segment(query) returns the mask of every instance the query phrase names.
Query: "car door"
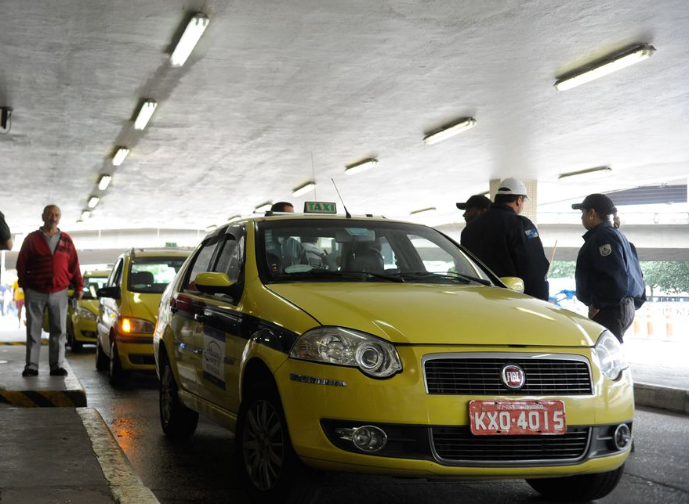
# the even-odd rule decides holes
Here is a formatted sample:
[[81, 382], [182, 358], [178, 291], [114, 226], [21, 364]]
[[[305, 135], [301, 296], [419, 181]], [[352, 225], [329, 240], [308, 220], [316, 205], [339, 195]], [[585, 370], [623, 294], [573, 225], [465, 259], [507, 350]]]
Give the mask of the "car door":
[[225, 273], [234, 285], [231, 293], [203, 294], [203, 307], [199, 306], [203, 325], [203, 331], [198, 340], [203, 349], [202, 357], [198, 362], [197, 375], [202, 382], [201, 393], [202, 397], [224, 408], [234, 412], [238, 410], [239, 395], [238, 390], [240, 359], [246, 340], [241, 338], [241, 330], [243, 318], [240, 308], [241, 297], [243, 293], [246, 233], [245, 229], [241, 224], [229, 228], [223, 238], [210, 271]]
[[215, 234], [206, 238], [194, 255], [184, 273], [180, 284], [172, 295], [170, 300], [171, 310], [173, 315], [169, 324], [174, 335], [173, 344], [174, 348], [169, 350], [174, 351], [180, 382], [180, 386], [184, 389], [199, 396], [202, 380], [197, 374], [197, 369], [201, 366], [200, 361], [203, 351], [202, 343], [204, 327], [201, 322], [203, 315], [204, 300], [201, 292], [196, 288], [194, 280], [198, 274], [209, 271], [215, 258], [218, 247], [222, 240], [222, 236]]
[[[98, 336], [102, 350], [108, 355], [110, 351], [110, 343], [111, 329], [116, 322], [118, 317], [120, 300], [112, 297], [101, 297], [99, 304], [99, 313], [97, 321], [97, 326]], [[122, 278], [125, 260], [121, 257], [119, 258], [110, 275], [105, 287], [120, 287], [120, 298], [121, 300], [121, 292]]]

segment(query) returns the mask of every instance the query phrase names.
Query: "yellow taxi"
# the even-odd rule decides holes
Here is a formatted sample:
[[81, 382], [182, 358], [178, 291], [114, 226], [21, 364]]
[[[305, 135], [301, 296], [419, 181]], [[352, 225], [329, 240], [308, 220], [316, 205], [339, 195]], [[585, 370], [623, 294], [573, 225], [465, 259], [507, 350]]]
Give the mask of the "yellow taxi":
[[254, 502], [307, 502], [317, 493], [320, 476], [327, 470], [437, 479], [477, 479], [522, 478], [548, 498], [582, 502], [602, 497], [615, 489], [630, 451], [634, 407], [632, 378], [617, 339], [603, 327], [579, 315], [505, 287], [521, 283], [516, 279], [498, 279], [451, 239], [430, 227], [382, 218], [271, 213], [226, 224], [205, 237], [163, 294], [153, 342], [160, 384], [160, 413], [163, 432], [173, 439], [192, 436], [200, 413], [235, 433], [237, 465], [244, 488]]
[[111, 384], [117, 386], [124, 384], [127, 380], [131, 371], [151, 371], [155, 369], [152, 341], [160, 299], [163, 292], [179, 270], [189, 254], [189, 251], [173, 250], [152, 250], [132, 249], [119, 256], [104, 286], [96, 290], [99, 301], [99, 309], [96, 324], [97, 331], [96, 352], [96, 369], [101, 370], [108, 370]]
[[83, 344], [95, 344], [97, 339], [96, 325], [96, 321], [99, 309], [99, 302], [95, 291], [104, 286], [110, 273], [110, 270], [95, 270], [85, 272], [83, 276], [84, 282], [83, 297], [81, 300], [71, 299], [68, 309], [67, 324], [67, 345], [70, 346], [72, 352], [77, 353], [81, 352]]

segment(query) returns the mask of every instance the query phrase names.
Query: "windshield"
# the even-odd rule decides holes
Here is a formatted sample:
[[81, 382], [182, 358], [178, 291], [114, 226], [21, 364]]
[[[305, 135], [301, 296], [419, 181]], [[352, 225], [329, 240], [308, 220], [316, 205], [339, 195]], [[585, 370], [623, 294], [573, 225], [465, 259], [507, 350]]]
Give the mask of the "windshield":
[[257, 258], [265, 282], [323, 281], [328, 282], [358, 282], [362, 281], [436, 283], [479, 283], [490, 285], [489, 277], [462, 252], [454, 243], [432, 228], [413, 224], [375, 221], [331, 220], [282, 220], [259, 222], [257, 241]]
[[135, 258], [130, 264], [130, 268], [128, 278], [128, 290], [132, 292], [141, 293], [162, 293], [175, 276], [185, 261], [185, 257], [149, 257], [145, 258]]
[[85, 276], [84, 278], [83, 299], [87, 300], [92, 299], [98, 299], [94, 294], [100, 288], [105, 287], [107, 283], [108, 277]]

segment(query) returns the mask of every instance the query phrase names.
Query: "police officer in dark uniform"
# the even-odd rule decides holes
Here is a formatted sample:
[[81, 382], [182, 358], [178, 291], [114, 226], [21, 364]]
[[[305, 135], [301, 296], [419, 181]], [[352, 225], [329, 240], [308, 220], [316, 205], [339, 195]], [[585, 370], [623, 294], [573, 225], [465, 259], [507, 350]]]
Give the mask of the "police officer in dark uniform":
[[591, 194], [586, 197], [582, 203], [573, 204], [572, 208], [582, 210], [582, 223], [587, 231], [583, 236], [585, 242], [578, 254], [575, 273], [577, 299], [589, 307], [589, 318], [607, 328], [622, 342], [624, 334], [633, 322], [636, 308], [640, 307], [645, 300], [645, 285], [636, 250], [623, 234], [611, 222], [610, 217], [618, 212], [610, 198], [602, 194]]
[[549, 289], [546, 277], [549, 266], [538, 231], [533, 223], [528, 218], [518, 215], [523, 211], [527, 195], [525, 185], [519, 179], [509, 178], [501, 182], [493, 203], [487, 211], [478, 216], [466, 226], [461, 235], [461, 244], [474, 254], [483, 262], [499, 277], [519, 277], [524, 281], [526, 294], [545, 300], [549, 298]]

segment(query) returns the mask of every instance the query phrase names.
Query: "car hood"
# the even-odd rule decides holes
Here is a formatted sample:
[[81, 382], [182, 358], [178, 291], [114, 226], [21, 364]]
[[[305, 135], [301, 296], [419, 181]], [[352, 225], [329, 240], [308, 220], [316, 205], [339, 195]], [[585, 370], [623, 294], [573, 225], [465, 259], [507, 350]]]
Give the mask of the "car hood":
[[86, 309], [97, 315], [99, 311], [99, 299], [83, 299], [78, 301], [78, 306], [82, 308]]
[[157, 320], [158, 310], [162, 294], [138, 293], [131, 293], [128, 302], [128, 311], [122, 310], [122, 315], [145, 319], [155, 323]]
[[431, 344], [561, 346], [593, 346], [602, 328], [584, 317], [546, 302], [502, 288], [480, 286], [396, 283], [291, 283], [268, 285], [270, 289], [309, 314], [324, 326], [342, 326], [376, 335], [394, 343]]

